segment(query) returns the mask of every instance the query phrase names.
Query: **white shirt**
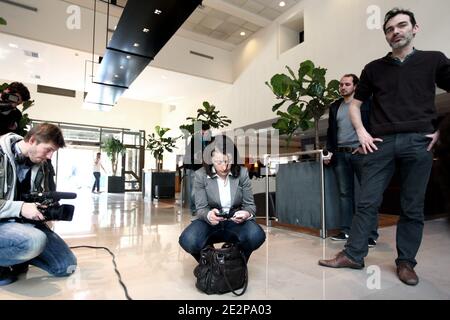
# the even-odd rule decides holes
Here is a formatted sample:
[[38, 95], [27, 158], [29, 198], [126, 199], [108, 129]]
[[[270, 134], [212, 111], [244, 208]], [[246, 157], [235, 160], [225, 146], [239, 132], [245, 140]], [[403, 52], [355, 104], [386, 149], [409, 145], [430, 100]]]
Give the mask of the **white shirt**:
[[101, 172], [101, 162], [100, 160], [96, 163], [95, 159], [94, 161], [93, 168], [93, 172]]
[[217, 182], [219, 190], [220, 200], [223, 211], [228, 213], [232, 205], [231, 201], [231, 190], [230, 186], [229, 175], [224, 179], [217, 175]]

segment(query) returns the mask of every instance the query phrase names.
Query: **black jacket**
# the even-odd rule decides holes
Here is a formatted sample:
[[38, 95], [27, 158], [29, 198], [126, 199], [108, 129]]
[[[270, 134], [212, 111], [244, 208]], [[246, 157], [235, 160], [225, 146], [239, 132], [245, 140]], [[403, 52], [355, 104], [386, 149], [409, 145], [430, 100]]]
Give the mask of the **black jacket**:
[[[327, 137], [327, 150], [333, 153], [337, 152], [336, 151], [337, 145], [337, 135], [338, 131], [337, 122], [337, 116], [338, 110], [340, 106], [343, 101], [342, 97], [331, 104], [329, 112], [328, 124]], [[371, 100], [369, 99], [364, 101], [360, 108], [361, 112], [361, 118], [364, 126], [366, 130], [370, 133], [370, 127], [369, 123], [370, 115]], [[334, 165], [334, 161], [335, 157], [332, 158], [331, 164]]]

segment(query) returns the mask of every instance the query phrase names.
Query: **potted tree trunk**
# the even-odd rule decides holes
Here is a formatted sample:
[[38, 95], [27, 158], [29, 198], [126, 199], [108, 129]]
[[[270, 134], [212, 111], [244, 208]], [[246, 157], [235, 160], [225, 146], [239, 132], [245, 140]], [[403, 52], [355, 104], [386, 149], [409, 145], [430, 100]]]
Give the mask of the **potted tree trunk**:
[[108, 192], [113, 193], [124, 193], [125, 186], [124, 177], [121, 173], [118, 177], [117, 174], [117, 170], [119, 157], [125, 152], [125, 147], [121, 141], [113, 137], [109, 137], [104, 141], [102, 145], [102, 149], [106, 152], [108, 157], [111, 161], [112, 172], [112, 176], [108, 176]]

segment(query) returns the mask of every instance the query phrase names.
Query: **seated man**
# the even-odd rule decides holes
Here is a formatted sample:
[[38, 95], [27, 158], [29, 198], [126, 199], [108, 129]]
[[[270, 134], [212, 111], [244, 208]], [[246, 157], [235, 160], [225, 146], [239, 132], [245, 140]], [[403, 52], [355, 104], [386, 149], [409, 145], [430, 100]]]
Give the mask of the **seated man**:
[[43, 222], [44, 216], [38, 209], [36, 203], [24, 203], [21, 199], [21, 195], [33, 192], [48, 191], [50, 173], [47, 162], [58, 149], [65, 146], [65, 142], [61, 130], [55, 125], [44, 123], [32, 128], [24, 138], [12, 133], [3, 135], [0, 139], [0, 168], [6, 168], [0, 171], [0, 285], [7, 285], [17, 280], [17, 275], [27, 272], [29, 264], [39, 267], [55, 276], [67, 276], [74, 272], [77, 264], [75, 257], [65, 242]]
[[248, 261], [252, 252], [261, 246], [265, 239], [265, 234], [261, 227], [254, 220], [256, 210], [247, 169], [239, 165], [237, 147], [225, 136], [216, 136], [214, 141], [205, 150], [205, 162], [203, 167], [195, 172], [194, 186], [193, 190], [197, 214], [197, 218], [184, 230], [179, 239], [180, 246], [189, 253], [199, 262], [200, 256], [200, 251], [209, 244], [220, 242], [227, 242], [238, 243]]

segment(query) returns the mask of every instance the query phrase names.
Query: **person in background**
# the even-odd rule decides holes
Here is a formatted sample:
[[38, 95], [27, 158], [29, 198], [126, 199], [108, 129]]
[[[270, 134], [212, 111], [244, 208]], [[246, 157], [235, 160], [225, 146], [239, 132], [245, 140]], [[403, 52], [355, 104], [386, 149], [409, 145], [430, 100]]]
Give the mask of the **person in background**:
[[[92, 193], [100, 193], [99, 187], [100, 189], [100, 184], [101, 170], [103, 170], [106, 174], [106, 171], [103, 166], [101, 162], [101, 154], [102, 153], [98, 152], [94, 161], [93, 168], [93, 173], [95, 180], [92, 189]], [[96, 192], [95, 190], [96, 188]]]
[[[345, 74], [340, 81], [339, 91], [342, 98], [335, 101], [330, 107], [328, 122], [327, 139], [327, 149], [332, 159], [324, 160], [324, 164], [332, 166], [336, 177], [339, 193], [340, 221], [340, 233], [330, 238], [335, 241], [345, 241], [347, 240], [355, 210], [355, 187], [354, 183], [356, 175], [357, 183], [360, 183], [362, 164], [362, 157], [358, 152], [359, 143], [357, 134], [352, 124], [348, 113], [350, 104], [353, 99], [359, 80], [357, 76], [353, 74]], [[364, 102], [361, 108], [361, 116], [364, 123], [368, 128], [370, 107], [370, 99]], [[374, 247], [378, 238], [377, 225], [374, 225], [368, 240], [368, 247]]]

